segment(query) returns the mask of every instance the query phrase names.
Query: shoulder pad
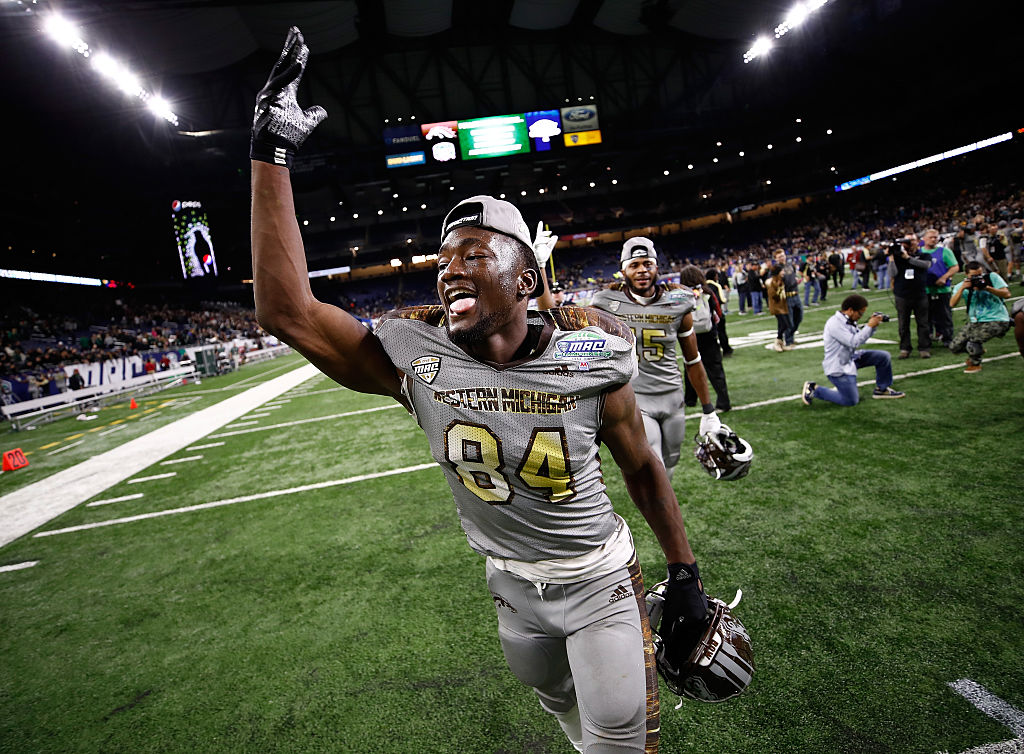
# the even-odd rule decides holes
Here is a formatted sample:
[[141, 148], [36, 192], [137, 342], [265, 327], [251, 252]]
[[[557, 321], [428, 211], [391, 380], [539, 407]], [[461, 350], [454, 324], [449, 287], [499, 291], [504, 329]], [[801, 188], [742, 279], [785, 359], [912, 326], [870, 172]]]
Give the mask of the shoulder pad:
[[442, 306], [438, 305], [425, 305], [421, 306], [406, 307], [390, 311], [384, 314], [379, 318], [378, 322], [381, 323], [387, 320], [396, 319], [406, 319], [423, 321], [432, 326], [441, 326], [444, 322], [444, 310]]
[[603, 330], [607, 333], [622, 338], [632, 344], [634, 340], [633, 332], [617, 318], [600, 310], [590, 307], [566, 306], [549, 310], [555, 325], [560, 330], [579, 330], [589, 326], [595, 326]]

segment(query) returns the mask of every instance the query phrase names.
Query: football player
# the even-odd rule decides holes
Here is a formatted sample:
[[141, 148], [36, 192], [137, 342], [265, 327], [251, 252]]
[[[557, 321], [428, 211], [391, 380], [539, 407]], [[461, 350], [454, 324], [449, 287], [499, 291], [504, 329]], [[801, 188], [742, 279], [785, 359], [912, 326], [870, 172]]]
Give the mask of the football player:
[[591, 752], [656, 752], [659, 727], [657, 675], [640, 570], [628, 526], [614, 511], [603, 483], [598, 450], [603, 441], [622, 472], [628, 493], [657, 537], [669, 565], [661, 630], [693, 635], [695, 647], [709, 624], [709, 607], [672, 487], [661, 463], [648, 445], [630, 381], [637, 369], [631, 331], [598, 310], [571, 307], [528, 314], [527, 304], [540, 279], [527, 226], [515, 206], [483, 195], [461, 201], [443, 220], [437, 270], [438, 304], [390, 312], [372, 333], [343, 310], [316, 300], [310, 289], [302, 239], [296, 219], [289, 170], [296, 151], [326, 114], [320, 107], [300, 108], [294, 96], [309, 55], [299, 30], [292, 27], [281, 55], [258, 98], [252, 135], [252, 246], [256, 310], [261, 326], [298, 350], [330, 377], [351, 389], [390, 396], [415, 415], [451, 488], [469, 546], [487, 558], [487, 583], [494, 600], [502, 649], [513, 674], [536, 691], [543, 708], [554, 715], [576, 749]]
[[620, 264], [624, 281], [614, 283], [594, 296], [590, 305], [608, 312], [621, 320], [634, 332], [639, 369], [633, 385], [649, 443], [665, 466], [670, 479], [674, 473], [685, 437], [684, 398], [683, 382], [676, 355], [676, 342], [680, 345], [687, 376], [695, 389], [703, 411], [699, 432], [700, 437], [712, 435], [722, 426], [710, 398], [708, 382], [694, 334], [693, 313], [696, 303], [694, 292], [685, 286], [658, 283], [657, 253], [652, 241], [643, 237], [633, 237], [625, 241], [620, 254]]

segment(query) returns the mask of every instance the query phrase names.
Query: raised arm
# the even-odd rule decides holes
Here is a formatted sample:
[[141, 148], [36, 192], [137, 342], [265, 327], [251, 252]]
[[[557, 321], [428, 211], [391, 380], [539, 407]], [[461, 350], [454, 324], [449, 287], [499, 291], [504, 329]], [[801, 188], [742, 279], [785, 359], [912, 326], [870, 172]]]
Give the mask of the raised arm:
[[289, 170], [296, 151], [327, 114], [317, 105], [303, 111], [296, 101], [296, 91], [310, 54], [297, 27], [291, 27], [281, 54], [257, 100], [251, 141], [252, 175], [252, 209], [251, 232], [254, 290], [257, 319], [263, 328], [292, 346], [330, 377], [353, 390], [390, 395], [401, 402], [401, 375], [388, 358], [379, 340], [361, 323], [342, 310], [316, 300], [310, 288], [304, 248], [296, 217]]
[[303, 245], [295, 213], [288, 169], [252, 160], [252, 212], [251, 233], [254, 289], [257, 319], [263, 328], [293, 347], [334, 380], [354, 390], [389, 395], [402, 402], [400, 375], [388, 357], [377, 337], [360, 322], [341, 309], [318, 301], [311, 292]]

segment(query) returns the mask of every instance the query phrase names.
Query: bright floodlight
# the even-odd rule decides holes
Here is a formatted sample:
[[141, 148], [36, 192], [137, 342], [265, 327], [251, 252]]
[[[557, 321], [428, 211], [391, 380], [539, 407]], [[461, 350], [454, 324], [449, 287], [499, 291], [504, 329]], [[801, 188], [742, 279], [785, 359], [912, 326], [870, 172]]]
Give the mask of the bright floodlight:
[[110, 55], [102, 53], [94, 54], [87, 43], [81, 38], [78, 28], [72, 23], [57, 13], [50, 13], [43, 19], [43, 28], [46, 34], [56, 41], [59, 45], [70, 47], [83, 57], [91, 60], [96, 71], [106, 78], [125, 93], [142, 101], [154, 113], [177, 127], [179, 122], [169, 103], [161, 97], [153, 95], [145, 88], [137, 75]]
[[70, 21], [55, 13], [48, 16], [44, 22], [44, 29], [48, 35], [58, 43], [71, 48], [84, 55], [88, 55], [88, 45], [83, 41], [77, 28]]
[[751, 48], [744, 54], [744, 62], [747, 63], [756, 58], [769, 52], [773, 48], [773, 43], [771, 39], [765, 36], [759, 36]]

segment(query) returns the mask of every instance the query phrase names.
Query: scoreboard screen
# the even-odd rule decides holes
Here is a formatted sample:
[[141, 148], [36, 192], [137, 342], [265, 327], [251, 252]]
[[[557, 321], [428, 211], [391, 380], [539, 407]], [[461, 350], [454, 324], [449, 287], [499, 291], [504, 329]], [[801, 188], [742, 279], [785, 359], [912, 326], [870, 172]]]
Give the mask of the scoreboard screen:
[[187, 279], [199, 277], [214, 276], [218, 274], [208, 217], [200, 201], [187, 201], [173, 200], [171, 204], [173, 229], [178, 251], [183, 277]]
[[529, 136], [526, 120], [522, 114], [482, 118], [458, 122], [458, 129], [457, 133], [461, 155], [464, 160], [529, 153]]
[[467, 160], [564, 150], [568, 147], [600, 144], [602, 140], [599, 125], [597, 104], [588, 104], [569, 107], [463, 120], [451, 120], [413, 125], [397, 126], [384, 129], [386, 168], [397, 168], [425, 164], [438, 165]]

